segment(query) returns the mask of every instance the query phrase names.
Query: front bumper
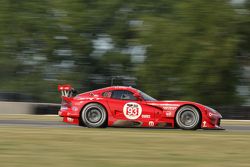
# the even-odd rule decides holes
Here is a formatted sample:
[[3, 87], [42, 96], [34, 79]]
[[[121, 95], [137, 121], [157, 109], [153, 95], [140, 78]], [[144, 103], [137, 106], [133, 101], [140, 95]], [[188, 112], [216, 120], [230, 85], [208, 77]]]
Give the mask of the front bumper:
[[219, 130], [223, 130], [225, 129], [221, 127], [221, 121], [222, 117], [221, 114], [214, 110], [212, 112], [210, 109], [206, 109], [206, 111], [204, 115], [203, 116], [201, 124], [201, 128], [204, 129], [210, 129]]

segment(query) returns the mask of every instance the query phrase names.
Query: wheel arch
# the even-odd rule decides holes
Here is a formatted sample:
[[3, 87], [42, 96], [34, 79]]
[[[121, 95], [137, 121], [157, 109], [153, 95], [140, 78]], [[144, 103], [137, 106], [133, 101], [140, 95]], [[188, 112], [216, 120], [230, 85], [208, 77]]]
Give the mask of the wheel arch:
[[199, 122], [198, 127], [201, 128], [202, 118], [202, 113], [200, 108], [194, 104], [186, 103], [188, 104], [183, 104], [179, 106], [176, 110], [174, 117], [174, 127], [177, 128], [178, 128], [176, 121], [176, 116], [178, 112], [182, 107], [187, 106], [191, 106], [195, 108], [195, 110], [196, 108], [200, 116], [200, 118], [201, 118]]
[[107, 115], [106, 121], [105, 124], [106, 126], [108, 124], [108, 120], [109, 116], [107, 109], [107, 107], [101, 103], [96, 101], [92, 101], [88, 102], [82, 106], [79, 114], [79, 119], [78, 117], [79, 121], [79, 125], [81, 126], [85, 126], [82, 120], [82, 115], [81, 117], [84, 108], [88, 105], [91, 104], [96, 104], [100, 105], [104, 108]]

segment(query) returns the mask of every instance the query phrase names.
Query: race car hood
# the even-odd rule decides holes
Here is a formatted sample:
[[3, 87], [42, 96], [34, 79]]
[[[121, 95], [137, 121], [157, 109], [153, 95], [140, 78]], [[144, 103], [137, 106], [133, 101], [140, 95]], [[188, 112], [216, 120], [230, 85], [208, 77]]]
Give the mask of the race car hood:
[[175, 111], [180, 107], [184, 105], [193, 105], [199, 108], [201, 112], [202, 111], [207, 111], [208, 115], [209, 113], [213, 115], [215, 115], [213, 114], [218, 115], [217, 116], [222, 118], [221, 114], [217, 111], [209, 107], [195, 102], [187, 101], [151, 101], [149, 102], [148, 100], [147, 105], [153, 106], [160, 109], [167, 111]]
[[203, 105], [196, 103], [188, 101], [179, 101], [176, 100], [172, 101], [148, 101], [147, 104], [148, 105], [163, 109], [164, 110], [175, 110], [179, 108], [180, 106], [184, 105], [188, 105], [188, 104], [190, 105], [203, 106]]

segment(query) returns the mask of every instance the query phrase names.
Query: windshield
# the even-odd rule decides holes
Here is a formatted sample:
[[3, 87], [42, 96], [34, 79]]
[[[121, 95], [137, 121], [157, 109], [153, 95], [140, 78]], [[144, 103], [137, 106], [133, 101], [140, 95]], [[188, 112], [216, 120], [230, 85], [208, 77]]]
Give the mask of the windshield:
[[157, 100], [152, 97], [141, 91], [139, 91], [142, 97], [145, 101], [155, 101]]

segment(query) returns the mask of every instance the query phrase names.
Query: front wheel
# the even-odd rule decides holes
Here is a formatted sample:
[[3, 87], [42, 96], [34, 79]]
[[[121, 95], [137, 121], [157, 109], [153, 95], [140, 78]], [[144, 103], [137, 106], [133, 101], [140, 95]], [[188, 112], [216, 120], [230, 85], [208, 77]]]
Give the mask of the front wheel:
[[189, 105], [181, 107], [177, 112], [175, 120], [176, 119], [177, 126], [178, 125], [181, 129], [190, 130], [194, 130], [198, 128], [199, 128], [199, 126], [201, 118], [199, 111], [194, 107]]
[[99, 104], [95, 103], [91, 103], [87, 105], [86, 105], [83, 110], [81, 114], [81, 118], [84, 124], [88, 127], [93, 128], [97, 128], [106, 127], [107, 114], [105, 108]]

